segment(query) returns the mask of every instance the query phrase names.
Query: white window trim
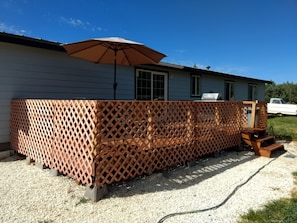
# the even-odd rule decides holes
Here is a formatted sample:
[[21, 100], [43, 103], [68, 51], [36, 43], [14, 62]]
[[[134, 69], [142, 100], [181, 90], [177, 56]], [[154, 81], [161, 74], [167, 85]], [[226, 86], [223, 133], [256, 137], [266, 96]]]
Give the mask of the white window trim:
[[[138, 90], [137, 82], [137, 78], [140, 70], [141, 71], [146, 72], [150, 72], [152, 76], [155, 74], [158, 75], [163, 75], [164, 77], [164, 101], [167, 101], [168, 99], [168, 73], [164, 72], [157, 71], [145, 69], [136, 69], [136, 82], [135, 80], [136, 84], [135, 85], [136, 93], [135, 97], [137, 98], [137, 88]], [[153, 76], [151, 79], [152, 80], [151, 83], [151, 100], [155, 100], [153, 98]]]

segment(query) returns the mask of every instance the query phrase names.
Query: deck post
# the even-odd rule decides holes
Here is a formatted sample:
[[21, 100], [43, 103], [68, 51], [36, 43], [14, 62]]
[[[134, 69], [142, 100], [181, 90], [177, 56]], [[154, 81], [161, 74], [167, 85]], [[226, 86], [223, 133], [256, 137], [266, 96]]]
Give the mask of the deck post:
[[86, 188], [84, 196], [95, 202], [97, 202], [101, 199], [108, 194], [108, 189], [106, 184], [105, 184], [101, 187], [100, 187], [95, 184], [93, 187], [86, 186]]
[[152, 145], [152, 128], [153, 130], [152, 125], [152, 116], [151, 111], [152, 110], [148, 109], [148, 125], [147, 130], [148, 136], [147, 134], [148, 144], [148, 149], [151, 149]]
[[256, 102], [251, 102], [252, 104], [252, 108], [251, 119], [251, 123], [250, 127], [253, 128], [255, 127], [255, 123], [256, 109]]

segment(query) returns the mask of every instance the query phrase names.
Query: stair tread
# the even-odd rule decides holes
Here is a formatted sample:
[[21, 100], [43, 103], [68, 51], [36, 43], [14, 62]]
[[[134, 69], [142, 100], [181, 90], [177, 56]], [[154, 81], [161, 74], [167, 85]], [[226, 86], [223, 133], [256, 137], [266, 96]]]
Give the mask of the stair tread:
[[267, 140], [274, 139], [274, 136], [272, 136], [266, 135], [266, 136], [255, 139], [255, 141], [259, 142], [263, 142]]
[[281, 144], [279, 143], [273, 143], [275, 144], [268, 145], [270, 146], [262, 147], [259, 149], [273, 151], [274, 150], [283, 148], [282, 149], [285, 147]]
[[255, 133], [266, 132], [266, 130], [261, 128], [246, 128], [242, 129], [242, 132], [247, 133]]

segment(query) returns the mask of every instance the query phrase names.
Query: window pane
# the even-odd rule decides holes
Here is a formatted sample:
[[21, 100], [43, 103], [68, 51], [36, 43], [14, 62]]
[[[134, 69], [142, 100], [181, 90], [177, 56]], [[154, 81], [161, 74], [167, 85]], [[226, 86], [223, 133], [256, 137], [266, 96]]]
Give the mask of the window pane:
[[248, 85], [248, 100], [249, 100], [253, 101], [257, 99], [257, 86], [255, 85]]
[[163, 100], [166, 98], [164, 97], [165, 91], [165, 76], [163, 75], [154, 74], [153, 77], [153, 100]]
[[166, 74], [156, 72], [155, 74], [153, 71], [137, 70], [136, 71], [136, 99], [139, 100], [165, 100], [166, 98]]
[[194, 96], [199, 96], [200, 94], [200, 85], [199, 80], [200, 82], [200, 77], [196, 75], [192, 75], [191, 78], [191, 95]]
[[141, 100], [150, 100], [151, 98], [151, 72], [143, 71], [138, 71], [137, 80], [136, 79], [137, 88], [136, 93], [137, 91], [136, 99]]

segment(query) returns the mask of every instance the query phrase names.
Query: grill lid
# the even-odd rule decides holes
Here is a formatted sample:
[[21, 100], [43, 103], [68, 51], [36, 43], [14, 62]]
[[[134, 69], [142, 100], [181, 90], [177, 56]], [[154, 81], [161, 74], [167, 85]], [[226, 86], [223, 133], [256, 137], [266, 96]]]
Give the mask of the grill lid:
[[202, 100], [214, 101], [219, 100], [220, 94], [218, 93], [203, 93], [201, 99]]

